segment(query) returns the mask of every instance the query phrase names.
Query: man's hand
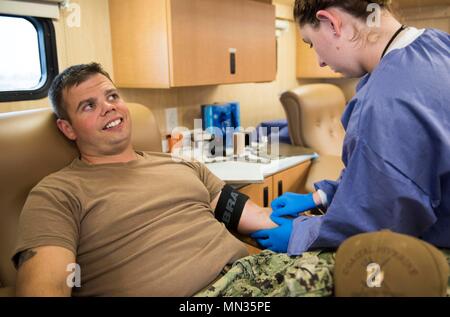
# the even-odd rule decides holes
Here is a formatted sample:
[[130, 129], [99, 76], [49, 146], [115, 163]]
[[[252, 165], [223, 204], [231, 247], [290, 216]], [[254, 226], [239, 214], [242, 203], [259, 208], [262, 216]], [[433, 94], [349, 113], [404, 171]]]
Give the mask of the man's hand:
[[16, 296], [71, 296], [72, 289], [67, 285], [67, 277], [73, 272], [67, 271], [67, 266], [75, 261], [75, 256], [72, 252], [65, 248], [53, 246], [45, 246], [23, 251], [20, 255], [18, 261], [18, 269], [16, 285]]
[[288, 192], [272, 201], [271, 206], [273, 210], [273, 216], [277, 217], [282, 216], [290, 216], [297, 217], [299, 213], [304, 212], [313, 208], [317, 206], [312, 193], [306, 194], [299, 194]]
[[256, 239], [259, 244], [263, 247], [271, 250], [275, 252], [280, 252], [284, 253], [287, 252], [290, 237], [292, 230], [293, 224], [293, 220], [281, 217], [271, 216], [271, 219], [276, 222], [280, 226], [272, 229], [266, 229], [255, 232], [250, 235], [253, 239]]

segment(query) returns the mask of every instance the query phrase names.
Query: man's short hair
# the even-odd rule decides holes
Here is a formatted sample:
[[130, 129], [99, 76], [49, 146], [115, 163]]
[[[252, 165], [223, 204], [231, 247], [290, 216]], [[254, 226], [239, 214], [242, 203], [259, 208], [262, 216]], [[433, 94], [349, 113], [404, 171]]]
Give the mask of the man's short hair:
[[309, 23], [314, 28], [319, 26], [320, 22], [315, 15], [319, 10], [323, 10], [332, 7], [340, 8], [352, 15], [358, 18], [365, 19], [368, 17], [371, 12], [367, 10], [369, 4], [377, 4], [381, 7], [391, 11], [391, 0], [296, 0], [294, 7], [294, 17], [301, 27]]
[[64, 101], [63, 94], [64, 90], [72, 87], [77, 86], [87, 80], [94, 75], [99, 74], [103, 75], [112, 81], [109, 75], [102, 67], [99, 63], [92, 62], [94, 63], [74, 65], [68, 68], [55, 77], [50, 87], [48, 95], [54, 112], [58, 118], [70, 121], [67, 111], [67, 106]]

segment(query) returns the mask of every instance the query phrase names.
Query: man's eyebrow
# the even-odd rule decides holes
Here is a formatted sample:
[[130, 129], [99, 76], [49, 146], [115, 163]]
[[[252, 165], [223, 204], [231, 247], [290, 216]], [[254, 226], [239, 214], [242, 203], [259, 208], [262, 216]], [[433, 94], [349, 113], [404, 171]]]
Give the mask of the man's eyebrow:
[[109, 89], [105, 91], [105, 95], [109, 95], [109, 94], [114, 92], [117, 93], [117, 89], [113, 88], [114, 89]]
[[[92, 98], [90, 98], [80, 101], [76, 110], [78, 113], [79, 109], [83, 106], [83, 104], [90, 102], [91, 103], [95, 103], [96, 99], [91, 97]], [[114, 89], [109, 89], [105, 91], [105, 96], [109, 95], [109, 94], [114, 92], [117, 93], [117, 89], [113, 88]]]
[[84, 104], [89, 102], [90, 103], [95, 103], [96, 99], [91, 97], [92, 98], [90, 98], [80, 101], [76, 110], [77, 113]]

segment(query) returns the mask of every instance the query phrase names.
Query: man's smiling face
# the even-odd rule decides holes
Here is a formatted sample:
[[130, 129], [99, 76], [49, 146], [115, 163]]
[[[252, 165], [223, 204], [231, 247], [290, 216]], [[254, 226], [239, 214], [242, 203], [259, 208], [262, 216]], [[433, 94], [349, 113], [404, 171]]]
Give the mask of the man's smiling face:
[[95, 74], [83, 82], [76, 86], [65, 89], [63, 93], [63, 98], [70, 121], [66, 120], [58, 120], [58, 126], [67, 137], [76, 142], [81, 154], [92, 156], [117, 155], [121, 153], [131, 145], [131, 126], [129, 110], [119, 95], [114, 85], [108, 78], [101, 74]]

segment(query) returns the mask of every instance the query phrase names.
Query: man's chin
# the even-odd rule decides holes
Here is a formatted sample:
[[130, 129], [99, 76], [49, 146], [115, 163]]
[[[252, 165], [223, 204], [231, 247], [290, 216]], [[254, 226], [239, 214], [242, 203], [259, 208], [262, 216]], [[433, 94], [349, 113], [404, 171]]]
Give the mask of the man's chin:
[[131, 139], [129, 138], [120, 138], [116, 139], [109, 140], [108, 145], [104, 150], [103, 152], [108, 154], [106, 155], [117, 155], [127, 151], [127, 149], [131, 147]]
[[126, 151], [131, 145], [131, 141], [129, 140], [116, 140], [116, 142], [114, 142], [110, 143], [111, 151], [120, 153]]

